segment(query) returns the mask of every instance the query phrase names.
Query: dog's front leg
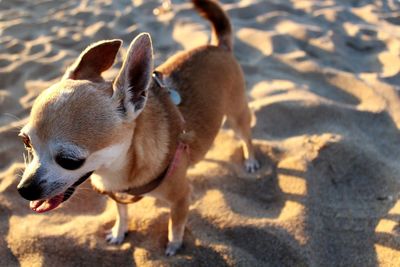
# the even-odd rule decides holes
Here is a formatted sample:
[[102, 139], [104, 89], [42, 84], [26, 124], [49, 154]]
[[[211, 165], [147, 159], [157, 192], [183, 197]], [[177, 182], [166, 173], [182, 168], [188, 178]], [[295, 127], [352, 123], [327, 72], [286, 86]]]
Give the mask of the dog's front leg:
[[115, 202], [117, 205], [117, 217], [114, 226], [109, 231], [106, 237], [107, 242], [111, 244], [121, 244], [123, 241], [127, 232], [128, 228], [128, 209], [126, 204], [122, 204]]
[[170, 217], [169, 221], [168, 230], [168, 244], [165, 253], [167, 256], [171, 256], [175, 255], [178, 250], [182, 247], [184, 232], [189, 210], [190, 200], [190, 192], [188, 192], [183, 198], [176, 202], [171, 205]]

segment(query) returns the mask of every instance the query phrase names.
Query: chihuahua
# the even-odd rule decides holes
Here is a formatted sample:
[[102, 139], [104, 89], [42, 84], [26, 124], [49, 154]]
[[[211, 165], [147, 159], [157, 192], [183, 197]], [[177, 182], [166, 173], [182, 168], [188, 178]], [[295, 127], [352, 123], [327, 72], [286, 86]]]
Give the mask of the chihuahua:
[[226, 14], [218, 4], [210, 0], [192, 0], [194, 6], [202, 16], [211, 22], [217, 45], [205, 45], [192, 50], [176, 54], [154, 70], [152, 44], [149, 33], [141, 33], [131, 43], [119, 73], [113, 81], [105, 81], [100, 74], [112, 66], [122, 42], [121, 40], [105, 40], [90, 45], [68, 69], [60, 81], [41, 93], [34, 102], [28, 122], [21, 130], [20, 135], [30, 156], [22, 178], [17, 188], [21, 196], [30, 201], [30, 208], [39, 213], [49, 211], [57, 207], [72, 195], [76, 187], [90, 177], [92, 185], [96, 190], [108, 195], [116, 201], [118, 213], [115, 224], [106, 236], [108, 243], [117, 244], [122, 242], [128, 229], [127, 203], [138, 201], [142, 196], [151, 196], [164, 201], [170, 205], [170, 217], [168, 227], [168, 242], [165, 253], [169, 256], [175, 254], [181, 247], [190, 204], [191, 187], [186, 177], [187, 169], [202, 159], [211, 146], [221, 126], [224, 116], [243, 142], [244, 165], [248, 172], [255, 172], [260, 166], [255, 157], [251, 137], [251, 115], [246, 98], [245, 85], [243, 73], [233, 54], [233, 40], [231, 24]]

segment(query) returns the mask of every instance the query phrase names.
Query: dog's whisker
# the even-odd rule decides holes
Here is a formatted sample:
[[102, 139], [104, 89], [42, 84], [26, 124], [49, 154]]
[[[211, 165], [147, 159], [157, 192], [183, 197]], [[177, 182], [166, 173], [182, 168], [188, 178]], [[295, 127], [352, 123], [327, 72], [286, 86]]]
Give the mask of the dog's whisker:
[[16, 121], [20, 121], [23, 119], [21, 118], [20, 118], [17, 116], [13, 114], [9, 113], [4, 113], [1, 115], [7, 116], [16, 120]]
[[25, 169], [27, 166], [27, 161], [26, 156], [24, 151], [23, 153], [24, 165]]

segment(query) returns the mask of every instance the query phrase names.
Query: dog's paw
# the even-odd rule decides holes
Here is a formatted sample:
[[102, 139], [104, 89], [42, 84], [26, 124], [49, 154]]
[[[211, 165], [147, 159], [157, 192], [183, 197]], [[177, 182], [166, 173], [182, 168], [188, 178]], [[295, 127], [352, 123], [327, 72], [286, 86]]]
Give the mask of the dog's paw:
[[255, 159], [248, 159], [246, 160], [245, 160], [244, 164], [245, 168], [248, 173], [253, 173], [260, 169], [260, 167], [261, 167], [259, 162]]
[[124, 240], [126, 235], [127, 235], [127, 232], [120, 234], [117, 233], [117, 231], [115, 231], [112, 229], [108, 231], [105, 238], [108, 243], [113, 245], [117, 245], [121, 244]]
[[177, 252], [178, 250], [182, 248], [182, 242], [169, 242], [165, 251], [165, 255], [168, 256], [174, 256]]

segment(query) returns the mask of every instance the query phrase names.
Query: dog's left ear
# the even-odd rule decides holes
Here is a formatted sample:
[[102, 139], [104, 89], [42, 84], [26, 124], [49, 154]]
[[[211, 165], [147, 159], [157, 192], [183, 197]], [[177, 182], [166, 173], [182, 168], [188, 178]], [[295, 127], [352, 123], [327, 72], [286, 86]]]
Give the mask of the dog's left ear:
[[102, 80], [101, 73], [108, 69], [114, 64], [115, 58], [122, 43], [122, 40], [115, 39], [113, 40], [108, 40], [100, 41], [91, 45], [84, 50], [80, 55], [76, 61], [70, 66], [64, 75], [62, 79], [86, 80], [97, 81]]
[[131, 43], [122, 67], [114, 83], [114, 93], [113, 98], [116, 103], [118, 110], [122, 115], [126, 115], [130, 118], [136, 118], [143, 109], [147, 100], [148, 88], [150, 84], [153, 67], [153, 54], [151, 38], [148, 33], [142, 33], [135, 38]]

